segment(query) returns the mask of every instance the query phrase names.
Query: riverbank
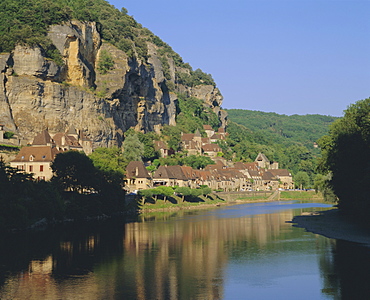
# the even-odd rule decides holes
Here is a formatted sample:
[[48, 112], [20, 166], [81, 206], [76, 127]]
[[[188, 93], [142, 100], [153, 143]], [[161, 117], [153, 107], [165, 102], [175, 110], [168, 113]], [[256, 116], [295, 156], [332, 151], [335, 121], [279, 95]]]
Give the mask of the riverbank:
[[294, 223], [293, 227], [294, 226], [306, 229], [306, 231], [322, 235], [329, 238], [344, 240], [348, 241], [362, 244], [370, 248], [370, 230], [363, 228], [361, 225], [357, 224], [344, 215], [337, 209], [332, 209], [324, 212], [316, 213], [309, 215], [303, 215], [294, 217], [291, 223]]

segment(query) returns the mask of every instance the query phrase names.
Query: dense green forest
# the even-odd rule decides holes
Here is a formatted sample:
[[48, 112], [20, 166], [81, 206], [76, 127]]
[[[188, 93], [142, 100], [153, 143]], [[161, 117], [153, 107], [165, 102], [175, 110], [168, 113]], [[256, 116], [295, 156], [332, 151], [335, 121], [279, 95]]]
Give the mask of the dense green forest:
[[321, 137], [327, 134], [329, 129], [329, 125], [335, 121], [337, 117], [328, 116], [316, 114], [312, 115], [284, 115], [271, 112], [266, 112], [237, 109], [227, 109], [228, 116], [231, 121], [249, 128], [253, 133], [264, 137], [265, 139], [281, 145], [288, 146], [300, 143], [309, 149], [313, 149], [313, 144]]
[[328, 133], [330, 124], [339, 118], [320, 115], [294, 115], [290, 116], [256, 111], [237, 109], [228, 109], [229, 125], [227, 129], [229, 136], [226, 144], [233, 150], [234, 156], [234, 160], [247, 161], [253, 161], [259, 152], [263, 152], [270, 160], [279, 162], [279, 167], [289, 169], [293, 174], [295, 181], [299, 180], [303, 180], [306, 187], [313, 187], [317, 176], [317, 165], [321, 150], [313, 145], [319, 138]]
[[370, 203], [369, 199], [370, 187], [369, 183], [370, 179], [370, 98], [359, 101], [352, 105], [346, 110], [343, 118], [338, 120], [331, 125], [329, 134], [323, 137], [319, 140], [319, 144], [322, 149], [322, 158], [319, 165], [320, 170], [327, 178], [326, 184], [335, 194], [338, 198], [339, 202], [339, 206], [342, 210], [355, 215], [368, 222], [368, 214], [370, 210]]
[[[203, 72], [199, 69], [193, 70], [189, 64], [184, 62], [180, 56], [167, 44], [149, 30], [135, 21], [133, 17], [129, 16], [125, 8], [119, 10], [104, 0], [2, 0], [0, 4], [0, 52], [10, 52], [18, 44], [38, 45], [42, 48], [46, 56], [54, 60], [59, 64], [63, 64], [61, 55], [47, 36], [48, 26], [55, 24], [59, 24], [69, 20], [92, 21], [96, 22], [99, 31], [104, 41], [109, 42], [126, 53], [130, 57], [134, 57], [146, 63], [149, 56], [147, 42], [153, 43], [157, 46], [165, 77], [170, 82], [168, 86], [171, 90], [175, 84], [180, 84], [191, 86], [206, 84], [215, 85], [212, 76]], [[169, 58], [173, 59], [176, 66], [184, 71], [177, 71], [174, 81], [169, 74]]]

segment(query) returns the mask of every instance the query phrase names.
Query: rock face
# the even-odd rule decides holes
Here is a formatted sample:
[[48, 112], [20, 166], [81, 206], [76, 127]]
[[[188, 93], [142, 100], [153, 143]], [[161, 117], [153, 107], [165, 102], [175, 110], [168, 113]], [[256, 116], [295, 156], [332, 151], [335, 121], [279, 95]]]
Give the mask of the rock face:
[[[49, 37], [62, 55], [64, 63], [61, 67], [46, 57], [41, 48], [33, 47], [17, 46], [12, 53], [0, 54], [0, 124], [5, 125], [5, 129], [16, 133], [22, 143], [27, 143], [40, 131], [48, 129], [50, 133], [63, 131], [71, 126], [83, 131], [86, 136], [93, 140], [95, 147], [118, 145], [122, 144], [124, 132], [130, 128], [144, 132], [159, 131], [164, 124], [175, 125], [177, 96], [167, 86], [160, 59], [156, 56], [156, 45], [148, 43], [150, 57], [147, 63], [135, 58], [128, 58], [124, 52], [107, 43], [103, 43], [95, 23], [89, 22], [72, 21], [61, 25], [50, 26]], [[211, 107], [219, 116], [221, 126], [225, 126], [226, 115], [220, 108], [222, 97], [218, 89], [210, 85], [200, 85], [192, 88], [180, 86], [178, 90], [203, 100], [206, 106]], [[98, 62], [103, 53], [108, 53], [113, 58], [114, 66], [104, 74], [98, 73]], [[176, 68], [171, 59], [169, 62], [171, 75], [174, 79]]]

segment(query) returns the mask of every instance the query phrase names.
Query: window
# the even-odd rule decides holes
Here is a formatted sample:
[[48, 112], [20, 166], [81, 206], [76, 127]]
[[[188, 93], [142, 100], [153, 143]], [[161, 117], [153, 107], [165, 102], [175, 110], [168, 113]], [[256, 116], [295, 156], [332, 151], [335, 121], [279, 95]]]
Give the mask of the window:
[[33, 172], [33, 166], [29, 166], [29, 172]]
[[34, 156], [32, 154], [29, 159], [31, 161], [35, 160], [34, 159]]
[[44, 170], [44, 166], [42, 165], [40, 165], [40, 172], [43, 172]]

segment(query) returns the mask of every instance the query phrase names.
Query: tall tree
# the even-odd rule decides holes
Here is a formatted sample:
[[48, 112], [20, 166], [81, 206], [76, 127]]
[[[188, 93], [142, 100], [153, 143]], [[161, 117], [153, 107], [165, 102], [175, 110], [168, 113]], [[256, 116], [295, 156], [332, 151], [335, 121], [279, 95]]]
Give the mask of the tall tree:
[[339, 199], [339, 207], [347, 211], [354, 212], [358, 214], [367, 215], [370, 210], [370, 202], [369, 198], [370, 190], [370, 185], [368, 184], [370, 180], [370, 97], [349, 106], [345, 113], [344, 117], [334, 122], [330, 129], [329, 135], [325, 136], [319, 140], [319, 144], [322, 149], [322, 158], [319, 166], [322, 171], [331, 175], [330, 185]]
[[126, 137], [123, 143], [123, 155], [127, 163], [131, 161], [141, 161], [144, 153], [144, 144], [140, 142], [139, 138], [135, 133], [134, 135], [130, 135]]

